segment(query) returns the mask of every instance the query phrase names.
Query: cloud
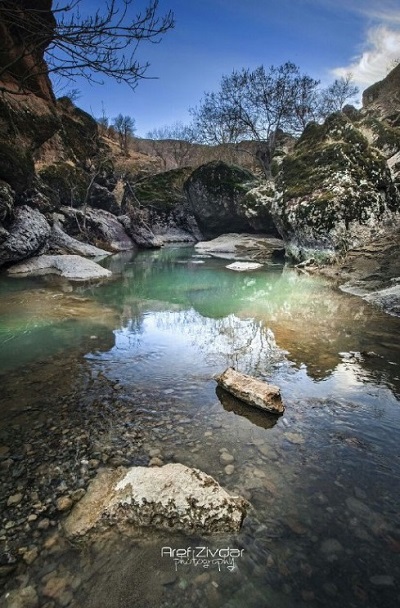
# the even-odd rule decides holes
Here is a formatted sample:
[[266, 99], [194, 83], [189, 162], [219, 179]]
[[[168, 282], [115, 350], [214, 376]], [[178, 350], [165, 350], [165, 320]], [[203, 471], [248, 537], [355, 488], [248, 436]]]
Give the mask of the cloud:
[[384, 78], [388, 73], [400, 59], [400, 30], [390, 29], [389, 27], [381, 25], [382, 26], [371, 28], [367, 33], [367, 38], [363, 52], [346, 66], [334, 68], [331, 72], [337, 77], [344, 76], [351, 73], [355, 82], [362, 87], [368, 86]]

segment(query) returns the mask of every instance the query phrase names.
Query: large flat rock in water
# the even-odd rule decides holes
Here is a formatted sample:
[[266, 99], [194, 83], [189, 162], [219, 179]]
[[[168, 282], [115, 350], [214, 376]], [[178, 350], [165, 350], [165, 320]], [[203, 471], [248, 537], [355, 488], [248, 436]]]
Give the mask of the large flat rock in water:
[[13, 266], [8, 269], [9, 276], [23, 276], [53, 274], [63, 277], [70, 280], [80, 281], [85, 280], [94, 280], [108, 278], [112, 275], [111, 271], [105, 269], [95, 262], [86, 259], [78, 255], [42, 255], [28, 260]]
[[217, 257], [221, 257], [229, 259], [268, 259], [275, 255], [283, 255], [284, 251], [284, 246], [283, 241], [274, 237], [269, 237], [264, 235], [231, 233], [231, 234], [222, 235], [210, 241], [201, 241], [195, 245], [196, 250], [201, 253], [207, 253]]
[[232, 368], [227, 368], [223, 373], [215, 377], [218, 384], [227, 391], [245, 403], [270, 413], [279, 414], [283, 413], [285, 408], [282, 402], [280, 391], [278, 387], [238, 372]]
[[152, 527], [174, 531], [194, 532], [204, 534], [238, 531], [246, 514], [247, 503], [243, 498], [232, 496], [219, 485], [212, 477], [197, 469], [192, 469], [177, 462], [159, 467], [144, 467], [120, 468], [116, 470], [105, 469], [99, 473], [90, 485], [87, 494], [75, 507], [63, 525], [67, 536], [71, 538], [81, 537], [91, 532], [100, 532], [110, 525], [117, 525], [118, 529], [124, 531], [141, 527]]

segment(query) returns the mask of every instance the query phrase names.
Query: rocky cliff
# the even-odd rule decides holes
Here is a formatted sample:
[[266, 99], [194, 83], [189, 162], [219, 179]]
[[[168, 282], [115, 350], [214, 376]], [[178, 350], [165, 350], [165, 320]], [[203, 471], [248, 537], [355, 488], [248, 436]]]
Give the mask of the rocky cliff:
[[364, 110], [369, 114], [373, 115], [381, 120], [383, 120], [393, 126], [400, 126], [400, 63], [382, 80], [374, 84], [365, 90], [362, 98]]

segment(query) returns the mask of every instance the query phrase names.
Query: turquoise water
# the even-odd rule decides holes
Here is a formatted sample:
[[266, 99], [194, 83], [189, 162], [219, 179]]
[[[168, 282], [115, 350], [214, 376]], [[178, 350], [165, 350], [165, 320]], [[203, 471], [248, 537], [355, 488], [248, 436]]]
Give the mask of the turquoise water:
[[[237, 273], [226, 269], [227, 260], [198, 257], [192, 248], [171, 248], [108, 259], [116, 279], [100, 286], [71, 286], [58, 280], [1, 280], [0, 354], [2, 390], [0, 417], [0, 445], [15, 442], [15, 450], [44, 441], [47, 433], [72, 439], [72, 447], [58, 457], [67, 485], [79, 477], [80, 461], [93, 458], [101, 464], [146, 464], [152, 451], [158, 450], [164, 462], [182, 462], [211, 474], [228, 490], [244, 495], [252, 506], [239, 536], [227, 539], [191, 539], [154, 533], [132, 539], [110, 537], [85, 551], [64, 545], [61, 532], [56, 552], [44, 547], [30, 567], [18, 566], [41, 597], [57, 605], [97, 608], [119, 606], [197, 606], [234, 607], [355, 606], [398, 607], [400, 600], [399, 430], [400, 412], [400, 319], [383, 314], [360, 299], [341, 292], [324, 278], [308, 276], [281, 265], [271, 265], [250, 273]], [[279, 419], [253, 411], [217, 392], [213, 375], [230, 366], [280, 386], [287, 409]], [[175, 567], [171, 560], [159, 556], [162, 545], [183, 547], [200, 542], [211, 547], [233, 546], [244, 550], [234, 572], [196, 565]], [[37, 487], [46, 505], [46, 493], [56, 492], [56, 484], [42, 485], [33, 461], [17, 479], [22, 489]], [[42, 595], [51, 571], [68, 581], [54, 596]], [[37, 533], [33, 524], [24, 534], [24, 543], [45, 543], [49, 531]], [[223, 447], [234, 457], [234, 470], [228, 474], [219, 459]], [[79, 458], [72, 455], [78, 430], [81, 436]], [[11, 547], [18, 545], [18, 532], [10, 539], [0, 531]], [[13, 513], [4, 507], [3, 528]]]

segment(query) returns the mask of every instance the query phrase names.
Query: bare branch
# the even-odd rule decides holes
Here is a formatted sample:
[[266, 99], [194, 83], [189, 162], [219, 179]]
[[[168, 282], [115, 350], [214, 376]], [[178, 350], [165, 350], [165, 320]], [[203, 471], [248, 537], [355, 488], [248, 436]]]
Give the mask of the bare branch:
[[[140, 79], [145, 78], [149, 64], [137, 61], [135, 57], [139, 45], [143, 42], [159, 43], [165, 33], [175, 26], [172, 11], [160, 17], [158, 13], [158, 0], [150, 0], [146, 8], [132, 17], [134, 0], [110, 0], [92, 15], [82, 16], [80, 10], [81, 0], [75, 0], [55, 7], [52, 12], [31, 8], [23, 8], [24, 4], [17, 0], [0, 0], [0, 24], [10, 35], [0, 42], [0, 55], [9, 59], [0, 68], [0, 80], [5, 73], [12, 75], [22, 91], [29, 88], [29, 79], [49, 73], [62, 76], [71, 80], [78, 76], [82, 76], [93, 82], [103, 82], [104, 77], [111, 77], [134, 89]], [[30, 60], [26, 65], [25, 70], [21, 72], [21, 67], [28, 56]], [[42, 61], [44, 52], [47, 65]]]

